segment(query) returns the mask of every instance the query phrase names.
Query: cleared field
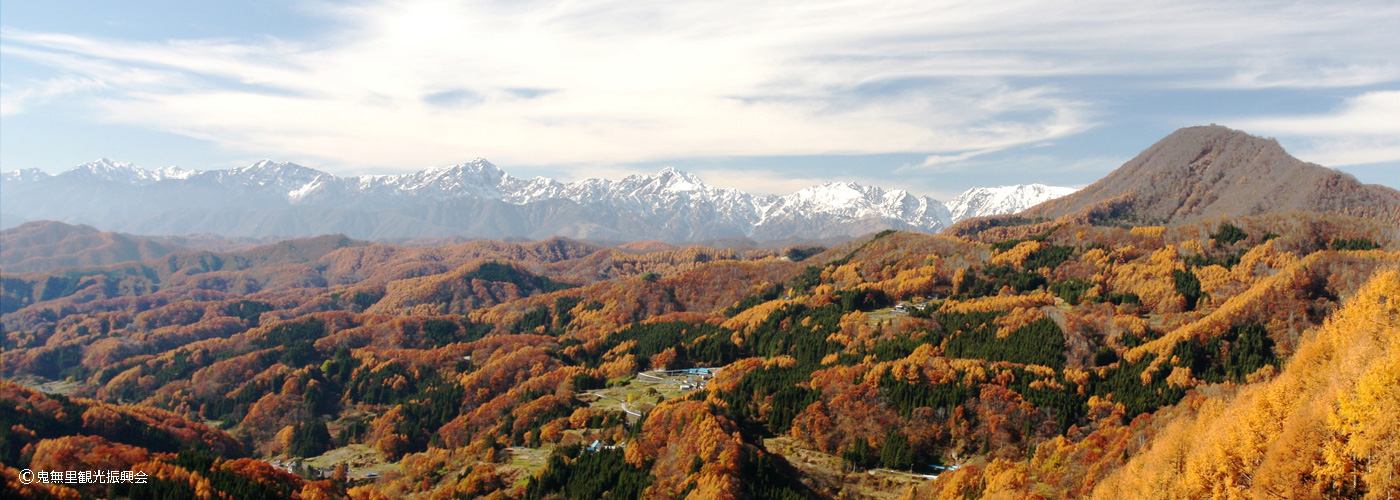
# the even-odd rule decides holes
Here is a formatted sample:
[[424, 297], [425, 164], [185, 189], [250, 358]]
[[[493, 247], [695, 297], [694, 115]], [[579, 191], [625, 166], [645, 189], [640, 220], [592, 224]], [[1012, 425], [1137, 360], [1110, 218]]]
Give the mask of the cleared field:
[[542, 448], [510, 447], [505, 450], [509, 457], [506, 464], [510, 467], [524, 471], [526, 476], [533, 476], [543, 469], [549, 456], [552, 452], [554, 448]]
[[590, 407], [596, 409], [627, 412], [631, 418], [649, 410], [661, 401], [685, 396], [694, 391], [694, 388], [681, 388], [687, 384], [692, 387], [699, 377], [686, 375], [665, 375], [654, 372], [645, 372], [613, 383], [612, 387], [590, 391], [586, 394], [597, 398], [590, 402]]
[[361, 479], [372, 477], [382, 477], [387, 474], [397, 472], [401, 470], [399, 463], [386, 462], [386, 457], [372, 446], [365, 444], [350, 444], [343, 447], [334, 449], [316, 457], [309, 458], [304, 461], [307, 465], [320, 469], [332, 469], [338, 464], [346, 464], [349, 478]]
[[907, 497], [913, 487], [935, 479], [930, 477], [883, 469], [864, 471], [847, 470], [841, 457], [799, 447], [791, 437], [784, 437], [764, 439], [764, 446], [769, 452], [782, 455], [795, 467], [800, 470], [813, 486], [833, 492], [839, 498], [863, 498], [896, 500]]

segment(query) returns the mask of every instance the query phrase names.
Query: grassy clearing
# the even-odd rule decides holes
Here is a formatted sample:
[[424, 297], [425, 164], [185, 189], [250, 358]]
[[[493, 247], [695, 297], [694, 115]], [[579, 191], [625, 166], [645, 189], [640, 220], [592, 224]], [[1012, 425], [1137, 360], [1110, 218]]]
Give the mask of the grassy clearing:
[[882, 322], [887, 321], [896, 321], [900, 318], [907, 317], [906, 313], [896, 313], [893, 308], [883, 308], [870, 311], [867, 314], [867, 322], [869, 326], [876, 327]]
[[879, 469], [867, 471], [846, 471], [844, 460], [836, 456], [800, 447], [793, 438], [784, 436], [764, 440], [764, 446], [771, 453], [783, 455], [788, 462], [817, 484], [818, 489], [833, 492], [839, 498], [867, 498], [883, 500], [896, 500], [904, 497], [912, 488], [931, 480], [927, 478], [899, 472]]
[[397, 472], [401, 470], [400, 464], [388, 462], [383, 454], [369, 445], [357, 443], [334, 449], [316, 457], [309, 458], [304, 461], [307, 465], [318, 468], [329, 469], [338, 464], [346, 464], [350, 478], [367, 478], [371, 472], [380, 477], [392, 472]]
[[539, 474], [547, 464], [548, 457], [553, 452], [553, 448], [541, 448], [511, 447], [504, 450], [509, 459], [497, 469], [507, 481], [513, 482], [511, 488], [524, 488], [529, 479]]
[[624, 411], [624, 407], [636, 412], [643, 412], [649, 410], [659, 402], [686, 395], [694, 390], [680, 390], [680, 383], [688, 377], [682, 376], [664, 377], [660, 380], [639, 376], [634, 376], [624, 380], [616, 381], [614, 386], [588, 392], [599, 397], [590, 403], [590, 408], [595, 410], [616, 411]]
[[10, 380], [31, 389], [50, 394], [58, 394], [66, 396], [71, 396], [78, 392], [84, 386], [80, 382], [69, 380], [49, 380], [38, 377], [25, 375], [16, 377]]
[[508, 466], [521, 469], [527, 471], [529, 475], [534, 475], [544, 468], [548, 458], [554, 449], [550, 448], [539, 448], [511, 447], [506, 450], [510, 459], [506, 462]]

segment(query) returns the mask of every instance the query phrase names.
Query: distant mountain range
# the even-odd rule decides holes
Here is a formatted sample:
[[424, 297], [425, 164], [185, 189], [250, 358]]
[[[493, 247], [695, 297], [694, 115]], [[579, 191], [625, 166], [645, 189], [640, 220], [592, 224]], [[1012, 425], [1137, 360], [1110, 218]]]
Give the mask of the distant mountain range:
[[1074, 190], [1038, 185], [971, 189], [948, 204], [901, 190], [843, 182], [824, 183], [783, 196], [750, 194], [736, 189], [710, 186], [694, 175], [667, 167], [655, 175], [634, 175], [618, 180], [591, 178], [565, 184], [542, 176], [527, 180], [511, 176], [484, 159], [407, 174], [342, 177], [294, 164], [266, 161], [228, 170], [196, 171], [174, 167], [152, 170], [104, 159], [52, 175], [33, 168], [5, 173], [0, 184], [4, 228], [32, 220], [55, 220], [138, 234], [183, 234], [210, 233], [236, 237], [303, 236], [337, 233], [364, 239], [465, 237], [542, 239], [553, 236], [614, 241], [657, 240], [678, 242], [741, 238], [759, 241], [845, 238], [889, 228], [934, 233], [963, 218], [1016, 212]]

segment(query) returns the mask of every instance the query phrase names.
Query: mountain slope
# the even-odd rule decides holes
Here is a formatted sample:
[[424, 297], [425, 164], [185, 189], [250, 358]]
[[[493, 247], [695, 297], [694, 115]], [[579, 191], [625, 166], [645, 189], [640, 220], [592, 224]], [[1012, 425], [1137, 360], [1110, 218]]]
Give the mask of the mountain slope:
[[1400, 214], [1400, 192], [1383, 186], [1362, 184], [1351, 175], [1299, 160], [1287, 154], [1275, 140], [1262, 138], [1220, 125], [1183, 128], [1156, 143], [1103, 179], [1071, 195], [1044, 203], [1021, 213], [1022, 217], [1055, 219], [1067, 215], [1082, 215], [1093, 209], [1107, 209], [1113, 219], [1150, 224], [1170, 224], [1233, 216], [1293, 211], [1334, 212], [1363, 217], [1395, 220]]
[[17, 227], [0, 231], [0, 267], [7, 273], [42, 271], [63, 267], [98, 266], [121, 262], [150, 259], [188, 250], [182, 245], [120, 233], [102, 232], [89, 226], [74, 226], [51, 221], [28, 222]]

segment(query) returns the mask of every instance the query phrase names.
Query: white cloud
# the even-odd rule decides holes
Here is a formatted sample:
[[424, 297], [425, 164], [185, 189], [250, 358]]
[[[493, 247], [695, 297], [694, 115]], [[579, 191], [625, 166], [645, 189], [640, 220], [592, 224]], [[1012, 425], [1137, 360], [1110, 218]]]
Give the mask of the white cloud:
[[981, 155], [996, 151], [991, 149], [985, 149], [981, 150], [969, 151], [953, 154], [942, 154], [926, 156], [922, 163], [918, 165], [907, 165], [898, 169], [897, 172], [924, 171], [936, 172], [957, 170], [963, 167], [966, 161]]
[[32, 82], [20, 88], [12, 88], [8, 85], [0, 83], [0, 116], [16, 115], [24, 112], [28, 107], [45, 102], [58, 96], [69, 94], [84, 89], [100, 86], [100, 82], [78, 78], [65, 78], [52, 79], [40, 82]]
[[[107, 90], [91, 102], [105, 120], [146, 126], [292, 159], [318, 158], [329, 168], [414, 167], [483, 156], [503, 165], [577, 164], [587, 166], [690, 157], [926, 152], [927, 166], [1083, 132], [1094, 124], [1094, 98], [1039, 79], [1051, 77], [1154, 76], [1164, 84], [1228, 87], [1360, 85], [1400, 80], [1396, 55], [1375, 48], [1395, 45], [1400, 6], [1392, 2], [1297, 2], [1281, 7], [1269, 2], [1083, 2], [1072, 5], [1040, 0], [989, 2], [896, 0], [825, 3], [721, 1], [630, 2], [619, 0], [556, 2], [429, 1], [325, 5], [326, 15], [343, 23], [343, 30], [321, 39], [297, 41], [178, 40], [147, 43], [5, 29], [5, 53], [52, 66], [76, 81], [95, 81]], [[6, 88], [5, 114], [21, 112], [43, 85]]]
[[1373, 91], [1346, 100], [1340, 108], [1330, 113], [1299, 116], [1266, 117], [1241, 120], [1233, 124], [1252, 131], [1279, 136], [1285, 143], [1296, 142], [1304, 147], [1292, 153], [1302, 159], [1331, 167], [1393, 162], [1400, 162], [1400, 91]]

